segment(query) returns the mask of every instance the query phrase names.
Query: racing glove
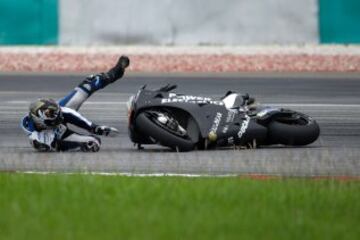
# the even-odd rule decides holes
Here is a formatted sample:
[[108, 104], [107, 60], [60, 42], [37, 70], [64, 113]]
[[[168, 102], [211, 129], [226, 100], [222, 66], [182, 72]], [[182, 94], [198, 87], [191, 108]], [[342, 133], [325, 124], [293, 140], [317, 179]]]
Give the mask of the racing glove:
[[92, 128], [92, 132], [97, 135], [101, 135], [108, 136], [112, 137], [117, 135], [119, 132], [116, 128], [112, 127], [110, 127], [102, 125], [96, 125], [94, 124]]

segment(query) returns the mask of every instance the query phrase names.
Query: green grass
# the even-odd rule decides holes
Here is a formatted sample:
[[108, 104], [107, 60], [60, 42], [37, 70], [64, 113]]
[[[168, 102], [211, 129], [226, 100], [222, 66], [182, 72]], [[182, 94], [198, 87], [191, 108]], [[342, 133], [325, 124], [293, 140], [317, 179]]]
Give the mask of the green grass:
[[11, 174], [0, 174], [0, 239], [258, 239], [360, 239], [360, 182], [354, 181], [290, 179], [282, 180], [256, 180], [240, 178], [202, 178], [156, 177], [149, 178], [131, 177], [83, 175], [45, 175]]

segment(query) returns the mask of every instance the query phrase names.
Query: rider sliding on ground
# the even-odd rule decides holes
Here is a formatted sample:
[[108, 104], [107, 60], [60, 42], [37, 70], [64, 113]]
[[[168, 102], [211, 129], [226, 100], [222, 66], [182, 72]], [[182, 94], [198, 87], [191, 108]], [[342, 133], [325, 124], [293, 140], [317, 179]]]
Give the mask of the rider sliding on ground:
[[[31, 144], [36, 150], [48, 152], [53, 151], [59, 151], [78, 150], [86, 152], [96, 152], [100, 150], [101, 143], [101, 139], [95, 135], [111, 136], [119, 133], [116, 128], [96, 124], [83, 117], [78, 111], [82, 105], [92, 94], [121, 78], [124, 74], [126, 69], [130, 64], [129, 58], [125, 56], [121, 56], [116, 65], [107, 72], [89, 76], [84, 80], [67, 95], [58, 101], [42, 98], [30, 104], [29, 113], [21, 120], [21, 126], [28, 136]], [[81, 134], [72, 129], [71, 126], [72, 125], [85, 130], [90, 134]]]

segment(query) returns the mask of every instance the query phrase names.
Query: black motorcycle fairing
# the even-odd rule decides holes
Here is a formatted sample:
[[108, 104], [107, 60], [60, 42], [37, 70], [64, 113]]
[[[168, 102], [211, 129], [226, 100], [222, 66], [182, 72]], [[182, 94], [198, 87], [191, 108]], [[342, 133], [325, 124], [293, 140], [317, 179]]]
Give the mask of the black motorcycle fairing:
[[[170, 93], [166, 91], [153, 90], [147, 90], [143, 88], [139, 91], [134, 100], [134, 111], [136, 114], [132, 117], [136, 119], [137, 115], [147, 111], [153, 111], [168, 112], [178, 120], [181, 126], [185, 128], [189, 133], [190, 137], [194, 143], [199, 141], [199, 139], [208, 139], [211, 145], [222, 145], [222, 143], [244, 144], [248, 141], [255, 139], [262, 142], [266, 137], [266, 129], [253, 120], [243, 112], [232, 109], [227, 109], [222, 101], [218, 101], [213, 99], [187, 95]], [[143, 137], [139, 134], [137, 134], [135, 125], [129, 127], [130, 132], [129, 135], [133, 142], [145, 144], [152, 144], [151, 138]], [[254, 130], [250, 135], [248, 129]]]
[[[208, 100], [211, 98], [206, 98], [206, 101], [199, 100], [189, 101], [181, 101], [181, 97], [187, 95], [176, 95], [180, 98], [171, 97], [171, 93], [165, 92], [146, 90], [142, 90], [137, 96], [135, 106], [135, 112], [139, 113], [148, 109], [156, 108], [157, 109], [161, 108], [164, 109], [172, 109], [189, 113], [194, 120], [197, 124], [201, 135], [201, 137], [207, 137], [212, 124], [211, 119], [214, 119], [217, 113], [221, 113], [221, 115], [226, 115], [228, 111], [223, 105], [220, 101], [215, 101]], [[165, 101], [169, 99], [171, 101]]]
[[129, 112], [129, 136], [134, 143], [143, 144], [158, 144], [182, 151], [189, 151], [195, 148], [200, 149], [205, 149], [220, 146], [225, 146], [256, 147], [260, 145], [282, 144], [289, 145], [303, 145], [310, 144], [318, 138], [320, 132], [317, 123], [308, 116], [294, 111], [280, 108], [267, 107], [253, 103], [253, 99], [248, 96], [242, 96], [245, 105], [237, 106], [241, 103], [234, 100], [241, 99], [230, 91], [228, 95], [228, 99], [218, 100], [206, 97], [179, 94], [168, 92], [175, 88], [169, 85], [154, 91], [143, 88], [139, 90], [137, 94], [129, 100], [128, 108]]

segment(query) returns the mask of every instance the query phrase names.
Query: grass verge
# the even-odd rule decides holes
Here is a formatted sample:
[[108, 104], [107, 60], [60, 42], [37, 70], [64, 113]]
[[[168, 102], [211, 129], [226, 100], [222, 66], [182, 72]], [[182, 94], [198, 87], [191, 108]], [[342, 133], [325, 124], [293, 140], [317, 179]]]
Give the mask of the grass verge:
[[260, 180], [237, 178], [130, 177], [85, 175], [64, 175], [58, 174], [42, 175], [2, 173], [0, 177], [0, 239], [303, 239], [360, 239], [360, 181], [288, 179], [281, 180], [277, 179]]

